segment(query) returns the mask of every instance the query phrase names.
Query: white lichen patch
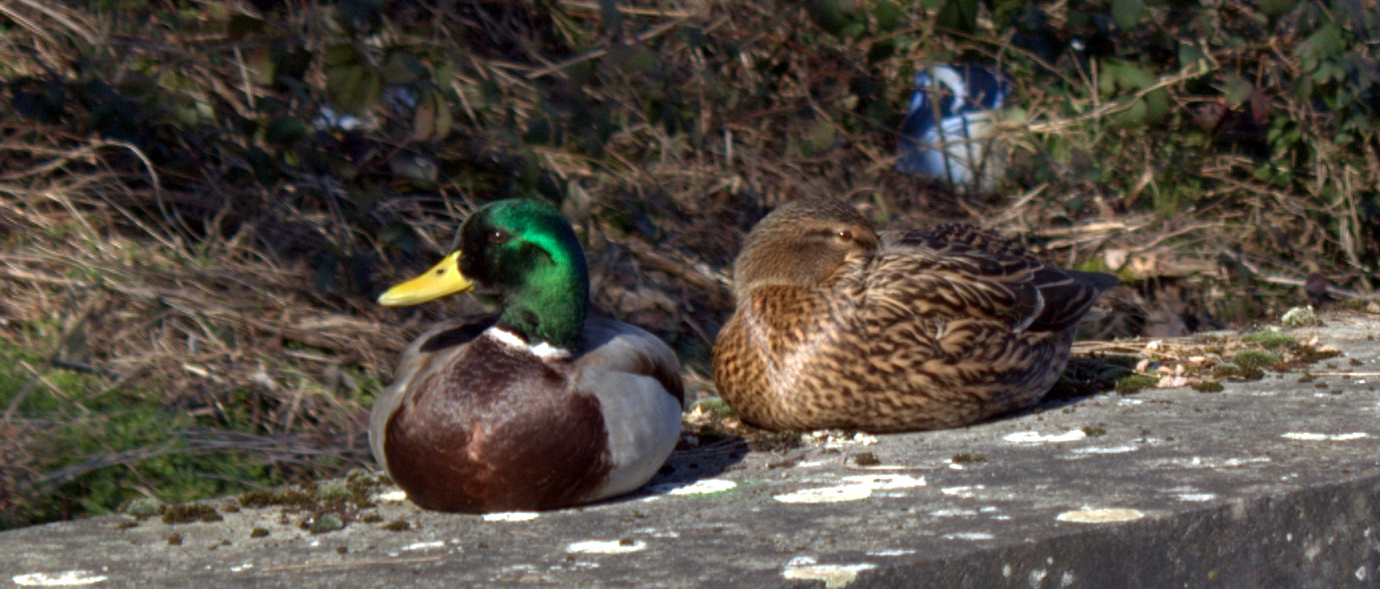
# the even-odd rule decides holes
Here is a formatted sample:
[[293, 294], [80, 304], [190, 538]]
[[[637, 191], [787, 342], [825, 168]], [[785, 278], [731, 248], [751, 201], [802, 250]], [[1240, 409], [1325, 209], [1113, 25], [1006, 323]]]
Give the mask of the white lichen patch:
[[1281, 323], [1286, 327], [1293, 327], [1293, 328], [1317, 325], [1318, 321], [1312, 305], [1307, 306], [1293, 307], [1284, 313], [1281, 318]]
[[917, 553], [917, 551], [913, 549], [894, 549], [890, 550], [873, 551], [865, 553], [869, 556], [887, 557], [911, 555]]
[[432, 541], [430, 542], [419, 542], [400, 548], [404, 551], [423, 550], [437, 548], [443, 548], [447, 544], [443, 541]]
[[604, 554], [608, 555], [638, 552], [647, 549], [646, 542], [639, 540], [628, 540], [589, 540], [571, 543], [566, 548], [566, 552], [585, 554]]
[[1281, 437], [1292, 440], [1309, 441], [1346, 441], [1367, 438], [1368, 434], [1364, 432], [1357, 432], [1342, 434], [1328, 434], [1301, 432], [1289, 432], [1281, 435]]
[[942, 537], [946, 539], [956, 540], [977, 541], [991, 540], [995, 538], [992, 534], [983, 532], [961, 532], [957, 533], [944, 534]]
[[871, 496], [874, 489], [868, 485], [848, 485], [800, 490], [790, 493], [774, 496], [775, 500], [784, 503], [796, 504], [815, 503], [830, 503], [862, 500]]
[[854, 434], [841, 430], [816, 430], [802, 435], [801, 440], [810, 445], [827, 449], [839, 449], [854, 445], [875, 445], [879, 439], [874, 435], [859, 432]]
[[1128, 445], [1121, 445], [1119, 446], [1110, 446], [1092, 447], [1078, 448], [1071, 451], [1075, 454], [1112, 454], [1127, 453], [1139, 450], [1138, 446]]
[[725, 479], [706, 479], [693, 482], [683, 481], [660, 483], [650, 487], [649, 491], [656, 494], [679, 495], [699, 495], [721, 493], [737, 487], [737, 482]]
[[874, 564], [862, 563], [864, 564], [840, 565], [817, 565], [798, 567], [788, 567], [782, 571], [783, 577], [789, 580], [805, 580], [822, 581], [827, 589], [840, 589], [854, 582], [859, 572], [875, 568]]
[[976, 492], [986, 488], [982, 485], [973, 485], [971, 486], [959, 486], [942, 488], [941, 493], [952, 496], [967, 498], [971, 498], [976, 496]]
[[230, 567], [230, 571], [235, 572], [242, 572], [254, 568], [254, 564], [250, 562], [246, 562], [239, 565], [235, 565]]
[[890, 490], [915, 488], [927, 485], [925, 477], [914, 477], [907, 475], [877, 474], [875, 475], [860, 475], [843, 477], [843, 481], [847, 483], [869, 486], [875, 490]]
[[855, 501], [870, 498], [875, 491], [909, 489], [927, 485], [924, 477], [914, 477], [909, 475], [889, 474], [844, 476], [841, 481], [848, 484], [826, 487], [800, 490], [790, 493], [774, 496], [777, 501], [785, 503], [825, 503]]
[[1174, 495], [1178, 500], [1186, 502], [1206, 502], [1214, 499], [1218, 496], [1212, 493], [1179, 493]]
[[1213, 457], [1202, 457], [1196, 456], [1191, 458], [1176, 457], [1163, 461], [1155, 461], [1151, 463], [1161, 463], [1171, 466], [1187, 468], [1235, 468], [1250, 464], [1270, 463], [1272, 458], [1266, 457], [1253, 457], [1221, 459]]
[[1138, 510], [1131, 508], [1099, 508], [1085, 507], [1077, 510], [1062, 512], [1056, 517], [1056, 521], [1078, 523], [1111, 523], [1131, 521], [1143, 518], [1145, 514]]
[[54, 573], [47, 573], [41, 572], [16, 575], [12, 577], [12, 582], [18, 586], [33, 587], [59, 587], [92, 585], [106, 581], [107, 576], [95, 574], [85, 570], [70, 570]]
[[1087, 434], [1081, 430], [1071, 430], [1062, 434], [1053, 434], [1045, 435], [1034, 431], [1018, 432], [1006, 435], [1003, 439], [1008, 442], [1022, 444], [1055, 443], [1069, 442], [1081, 440], [1086, 438]]
[[403, 502], [407, 501], [407, 496], [405, 492], [401, 490], [394, 490], [381, 493], [377, 496], [377, 499], [382, 502]]
[[538, 512], [522, 511], [514, 511], [510, 512], [500, 512], [484, 514], [481, 518], [485, 521], [494, 522], [521, 522], [530, 521], [538, 518], [540, 514]]
[[929, 515], [936, 517], [970, 517], [977, 516], [978, 512], [976, 510], [956, 508], [949, 508], [945, 509], [942, 509], [930, 511]]
[[627, 533], [642, 536], [647, 536], [655, 538], [670, 538], [672, 539], [680, 537], [680, 532], [673, 530], [662, 530], [652, 527], [633, 529]]

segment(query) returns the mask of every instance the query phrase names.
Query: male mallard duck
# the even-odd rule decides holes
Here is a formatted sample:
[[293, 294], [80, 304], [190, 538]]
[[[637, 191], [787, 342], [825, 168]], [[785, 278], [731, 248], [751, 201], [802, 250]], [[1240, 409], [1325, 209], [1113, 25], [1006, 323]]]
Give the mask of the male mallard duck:
[[830, 199], [790, 202], [771, 213], [752, 230], [734, 266], [735, 313], [723, 327], [713, 348], [714, 377], [719, 393], [747, 423], [777, 431], [840, 428], [885, 432], [956, 427], [1036, 402], [1053, 386], [1066, 364], [1077, 321], [1103, 291], [1118, 283], [1112, 275], [1059, 270], [1034, 259], [1020, 246], [991, 233], [966, 225], [945, 225], [930, 231], [880, 234], [850, 205]]
[[536, 201], [504, 199], [477, 210], [461, 226], [452, 252], [426, 273], [389, 289], [378, 298], [381, 305], [413, 305], [467, 290], [501, 308], [498, 312], [478, 319], [444, 321], [427, 331], [405, 349], [394, 381], [373, 405], [369, 434], [374, 456], [414, 503], [429, 510], [468, 512], [550, 509], [594, 501], [634, 491], [648, 481], [663, 464], [679, 439], [683, 393], [675, 354], [659, 338], [631, 325], [587, 314], [589, 287], [585, 257], [570, 226], [554, 208]]

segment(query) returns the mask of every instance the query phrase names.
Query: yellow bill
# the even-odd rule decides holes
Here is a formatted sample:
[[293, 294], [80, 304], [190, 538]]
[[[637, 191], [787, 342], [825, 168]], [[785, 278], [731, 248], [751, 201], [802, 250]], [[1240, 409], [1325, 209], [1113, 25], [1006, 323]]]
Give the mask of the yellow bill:
[[379, 296], [378, 303], [385, 306], [405, 306], [423, 303], [448, 295], [471, 290], [475, 284], [461, 273], [458, 264], [461, 252], [454, 251], [428, 271], [408, 281], [395, 285]]

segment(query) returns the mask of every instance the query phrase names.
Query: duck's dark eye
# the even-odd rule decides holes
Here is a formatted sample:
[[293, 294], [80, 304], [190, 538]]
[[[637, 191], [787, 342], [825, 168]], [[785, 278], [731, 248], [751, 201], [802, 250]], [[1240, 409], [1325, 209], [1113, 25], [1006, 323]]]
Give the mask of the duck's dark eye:
[[488, 239], [489, 243], [495, 245], [500, 245], [509, 241], [511, 237], [510, 234], [502, 230], [494, 230], [488, 234]]
[[853, 233], [849, 230], [841, 230], [836, 232], [836, 236], [839, 240], [844, 241], [852, 241], [854, 237]]

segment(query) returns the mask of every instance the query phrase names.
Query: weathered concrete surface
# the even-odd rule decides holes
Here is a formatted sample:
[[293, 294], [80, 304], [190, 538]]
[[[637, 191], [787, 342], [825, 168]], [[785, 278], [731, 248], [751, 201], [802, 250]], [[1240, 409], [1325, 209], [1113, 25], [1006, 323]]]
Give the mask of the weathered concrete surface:
[[[1313, 368], [1333, 375], [1300, 384], [1298, 374], [1275, 375], [1208, 394], [1187, 388], [1152, 390], [1126, 397], [1108, 393], [965, 429], [882, 437], [874, 442], [737, 456], [723, 445], [678, 453], [658, 492], [601, 505], [506, 521], [476, 516], [425, 513], [404, 502], [382, 502], [338, 531], [314, 535], [299, 529], [302, 515], [271, 508], [226, 513], [224, 522], [171, 525], [119, 515], [0, 533], [0, 588], [60, 579], [91, 581], [95, 587], [289, 587], [640, 586], [1021, 587], [1376, 587], [1380, 576], [1380, 395], [1371, 384], [1380, 378], [1380, 320], [1362, 317], [1331, 317], [1326, 328], [1297, 330], [1302, 339], [1315, 332], [1346, 355]], [[412, 523], [409, 531], [386, 531], [383, 524], [400, 518]], [[857, 466], [860, 453], [875, 455], [877, 466]], [[963, 453], [986, 461], [953, 463]], [[367, 512], [377, 512], [382, 522], [364, 523]], [[255, 526], [269, 535], [250, 537]], [[176, 531], [181, 545], [166, 541]]]

